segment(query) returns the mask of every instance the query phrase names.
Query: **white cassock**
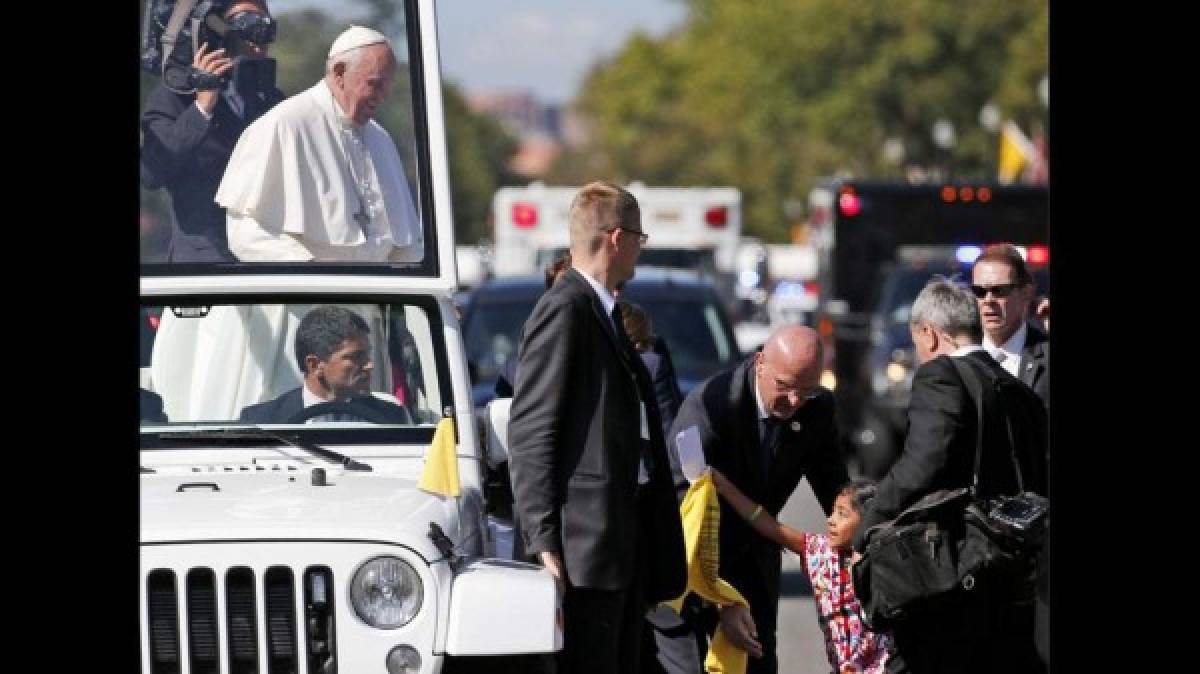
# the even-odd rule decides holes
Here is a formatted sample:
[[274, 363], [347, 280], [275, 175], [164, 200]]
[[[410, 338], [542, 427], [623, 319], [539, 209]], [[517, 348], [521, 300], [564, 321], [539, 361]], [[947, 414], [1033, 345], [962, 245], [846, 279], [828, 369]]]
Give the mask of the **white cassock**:
[[[242, 261], [420, 261], [424, 254], [422, 230], [397, 149], [387, 131], [373, 119], [360, 127], [343, 114], [324, 79], [312, 87], [280, 103], [249, 126], [239, 137], [214, 200], [226, 209], [229, 249]], [[370, 216], [364, 225], [354, 218], [360, 212]]]

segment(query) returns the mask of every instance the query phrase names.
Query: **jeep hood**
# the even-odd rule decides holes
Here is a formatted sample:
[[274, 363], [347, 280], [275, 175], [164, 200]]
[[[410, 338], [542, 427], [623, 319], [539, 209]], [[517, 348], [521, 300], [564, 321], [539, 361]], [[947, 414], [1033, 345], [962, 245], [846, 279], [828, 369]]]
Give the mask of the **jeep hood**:
[[428, 539], [429, 522], [437, 522], [451, 539], [458, 539], [458, 523], [454, 499], [438, 497], [416, 489], [415, 481], [391, 475], [330, 471], [327, 486], [313, 486], [309, 473], [146, 475], [141, 476], [140, 512], [142, 544], [188, 541], [337, 540], [383, 541], [404, 543], [429, 559], [440, 556]]

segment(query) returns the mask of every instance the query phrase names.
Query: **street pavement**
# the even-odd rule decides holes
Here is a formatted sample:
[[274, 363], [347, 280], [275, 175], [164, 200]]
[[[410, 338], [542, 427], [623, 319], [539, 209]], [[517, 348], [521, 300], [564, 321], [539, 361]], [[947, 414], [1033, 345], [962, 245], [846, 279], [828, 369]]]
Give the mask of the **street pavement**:
[[[777, 632], [779, 667], [779, 674], [830, 674], [831, 668], [825, 653], [824, 639], [817, 622], [810, 586], [798, 555], [786, 550], [783, 554], [783, 570]], [[807, 480], [802, 480], [780, 514], [780, 521], [796, 529], [812, 532], [826, 532], [825, 518]]]

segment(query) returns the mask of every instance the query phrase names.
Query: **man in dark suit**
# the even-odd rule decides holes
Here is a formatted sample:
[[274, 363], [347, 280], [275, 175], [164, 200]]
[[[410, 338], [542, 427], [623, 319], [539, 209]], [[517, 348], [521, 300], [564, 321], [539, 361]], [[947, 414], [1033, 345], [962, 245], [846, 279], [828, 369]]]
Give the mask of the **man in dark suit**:
[[[171, 196], [175, 222], [167, 257], [167, 262], [235, 262], [227, 244], [224, 211], [213, 199], [237, 140], [248, 125], [284, 98], [282, 92], [272, 86], [269, 91], [240, 91], [232, 77], [225, 89], [199, 90], [194, 93], [177, 93], [160, 84], [149, 96], [142, 117], [143, 141], [141, 163], [142, 182], [149, 189], [165, 187]], [[231, 29], [226, 35], [226, 47], [213, 50], [202, 44], [194, 56], [193, 64], [197, 69], [217, 75], [225, 75], [235, 68], [235, 58], [252, 59], [265, 57], [268, 40], [254, 31], [248, 32], [265, 43], [259, 44], [240, 37]], [[238, 18], [236, 25], [262, 25], [246, 19], [251, 14], [269, 17], [265, 0], [233, 0], [222, 15], [227, 21]]]
[[999, 244], [987, 248], [977, 259], [972, 270], [972, 289], [978, 301], [984, 335], [982, 344], [985, 350], [1011, 374], [1030, 386], [1049, 409], [1049, 342], [1047, 334], [1030, 321], [1030, 312], [1036, 293], [1032, 277], [1019, 251], [1010, 244]]
[[[669, 434], [672, 444], [679, 433], [693, 426], [698, 430], [707, 463], [721, 472], [773, 516], [778, 514], [804, 476], [828, 516], [839, 489], [848, 479], [838, 447], [832, 394], [818, 385], [823, 363], [821, 340], [816, 332], [804, 326], [786, 326], [772, 333], [762, 349], [732, 369], [713, 376], [687, 394]], [[750, 653], [748, 673], [777, 672], [776, 631], [781, 569], [781, 547], [759, 535], [722, 499], [719, 540], [719, 574], [747, 599], [751, 607], [728, 606], [720, 610], [719, 623], [732, 642]], [[672, 455], [677, 489], [684, 492], [688, 485]], [[717, 619], [709, 613], [703, 628], [711, 634]], [[660, 649], [668, 646], [658, 639]]]
[[569, 209], [571, 268], [540, 298], [525, 326], [509, 427], [511, 475], [514, 503], [526, 552], [536, 556], [563, 588], [564, 648], [557, 656], [558, 673], [595, 672], [637, 672], [643, 617], [650, 603], [679, 596], [686, 585], [686, 572], [681, 522], [674, 497], [658, 411], [649, 375], [626, 336], [613, 296], [615, 285], [633, 276], [636, 259], [644, 242], [639, 207], [631, 193], [609, 182], [593, 182], [580, 189]]
[[[1049, 373], [1050, 345], [1048, 336], [1037, 324], [1042, 318], [1029, 315], [1034, 305], [1036, 289], [1023, 257], [1012, 245], [1000, 244], [988, 247], [977, 259], [972, 272], [972, 290], [977, 299], [984, 333], [983, 346], [1008, 372], [1032, 388], [1049, 411]], [[1049, 644], [1049, 588], [1046, 570], [1049, 566], [1048, 545], [1043, 547], [1038, 584], [1037, 617], [1037, 646], [1042, 659], [1048, 662]]]
[[[978, 305], [965, 288], [937, 277], [926, 285], [912, 305], [910, 327], [918, 361], [908, 413], [908, 429], [902, 453], [878, 486], [876, 495], [864, 512], [854, 540], [855, 550], [864, 550], [866, 533], [872, 526], [891, 519], [921, 497], [937, 489], [963, 488], [972, 485], [977, 439], [982, 443], [977, 496], [984, 499], [1019, 491], [1013, 456], [1020, 465], [1024, 490], [1046, 494], [1044, 451], [1047, 430], [1045, 408], [1030, 388], [1019, 383], [982, 348]], [[893, 630], [899, 656], [914, 674], [961, 672], [1019, 674], [1045, 671], [1034, 649], [1033, 583], [1020, 582], [1010, 589], [982, 588], [960, 592], [938, 610], [912, 616]], [[971, 369], [972, 377], [981, 383], [983, 428], [979, 429], [979, 409], [968, 385], [950, 358]]]
[[[334, 306], [322, 306], [313, 309], [306, 314], [297, 328], [295, 343], [295, 355], [304, 377], [304, 384], [270, 401], [248, 406], [242, 410], [238, 421], [253, 423], [287, 423], [306, 408], [320, 403], [341, 400], [360, 407], [375, 420], [397, 423], [410, 423], [409, 415], [404, 408], [371, 395], [370, 380], [373, 364], [370, 358], [369, 326], [360, 316], [345, 308]], [[350, 417], [358, 416], [346, 411]]]

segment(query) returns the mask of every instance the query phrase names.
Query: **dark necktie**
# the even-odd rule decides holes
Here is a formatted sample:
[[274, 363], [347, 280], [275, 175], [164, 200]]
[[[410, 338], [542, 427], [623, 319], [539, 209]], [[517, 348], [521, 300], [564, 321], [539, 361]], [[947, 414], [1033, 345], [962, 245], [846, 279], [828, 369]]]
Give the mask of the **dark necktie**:
[[771, 462], [773, 458], [773, 450], [779, 436], [779, 432], [782, 425], [783, 421], [771, 415], [764, 419], [760, 420], [760, 441], [759, 445], [760, 453], [760, 464], [762, 467], [764, 476], [768, 475]]

